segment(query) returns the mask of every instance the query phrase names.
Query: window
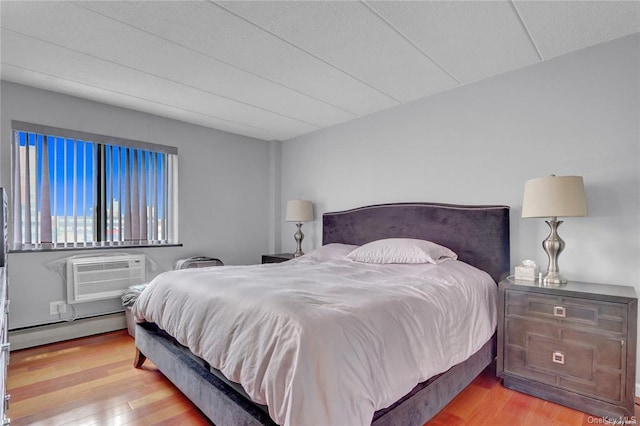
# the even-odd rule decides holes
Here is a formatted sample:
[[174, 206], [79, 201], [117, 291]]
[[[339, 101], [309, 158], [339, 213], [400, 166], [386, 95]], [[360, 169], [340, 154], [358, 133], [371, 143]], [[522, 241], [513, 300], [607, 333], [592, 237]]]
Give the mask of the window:
[[175, 244], [177, 240], [177, 148], [14, 121], [12, 125], [13, 138], [12, 153], [13, 179], [13, 231], [14, 249], [69, 248]]

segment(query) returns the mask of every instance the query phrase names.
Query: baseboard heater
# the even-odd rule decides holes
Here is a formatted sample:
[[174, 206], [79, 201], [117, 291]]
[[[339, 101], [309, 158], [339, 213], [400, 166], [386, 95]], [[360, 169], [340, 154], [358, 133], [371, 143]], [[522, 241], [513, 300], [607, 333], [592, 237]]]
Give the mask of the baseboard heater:
[[18, 329], [9, 331], [8, 334], [11, 351], [33, 347], [92, 335], [125, 329], [127, 327], [124, 312], [116, 312], [92, 317], [79, 319], [72, 322], [63, 322]]

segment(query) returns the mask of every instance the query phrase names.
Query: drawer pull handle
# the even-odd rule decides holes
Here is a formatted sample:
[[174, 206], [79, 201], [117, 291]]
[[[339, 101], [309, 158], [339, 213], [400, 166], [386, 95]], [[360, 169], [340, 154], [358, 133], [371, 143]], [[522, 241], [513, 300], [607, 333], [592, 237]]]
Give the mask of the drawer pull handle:
[[553, 315], [557, 317], [562, 317], [562, 318], [566, 317], [566, 310], [564, 307], [560, 306], [554, 306], [553, 311]]
[[555, 363], [564, 365], [564, 357], [565, 357], [564, 353], [557, 351], [556, 351], [552, 353], [552, 361]]

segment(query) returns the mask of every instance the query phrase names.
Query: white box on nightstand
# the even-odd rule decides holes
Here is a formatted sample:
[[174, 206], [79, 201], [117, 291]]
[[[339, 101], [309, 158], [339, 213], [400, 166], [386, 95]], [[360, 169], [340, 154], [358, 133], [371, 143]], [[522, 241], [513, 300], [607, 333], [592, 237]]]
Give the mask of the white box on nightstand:
[[538, 278], [539, 268], [534, 262], [529, 260], [524, 260], [522, 264], [515, 267], [515, 279], [519, 280], [534, 281]]

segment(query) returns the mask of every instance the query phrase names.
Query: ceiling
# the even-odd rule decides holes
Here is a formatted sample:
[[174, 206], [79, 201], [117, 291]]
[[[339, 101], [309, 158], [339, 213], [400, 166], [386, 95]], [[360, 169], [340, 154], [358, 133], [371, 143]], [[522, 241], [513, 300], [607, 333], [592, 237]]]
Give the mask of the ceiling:
[[561, 55], [640, 31], [640, 1], [557, 2], [503, 1], [481, 2], [426, 1], [410, 2], [388, 1], [310, 1], [288, 2], [263, 1], [1, 1], [1, 79], [266, 140], [284, 140]]

